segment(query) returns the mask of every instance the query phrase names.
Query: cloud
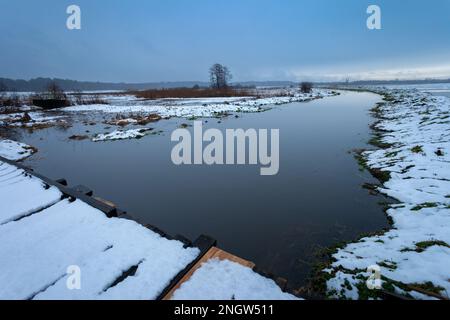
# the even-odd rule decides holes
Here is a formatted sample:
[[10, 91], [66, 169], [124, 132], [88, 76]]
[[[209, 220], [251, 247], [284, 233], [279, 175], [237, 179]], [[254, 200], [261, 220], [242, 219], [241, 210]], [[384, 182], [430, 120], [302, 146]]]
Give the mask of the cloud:
[[450, 64], [446, 65], [425, 67], [397, 68], [389, 69], [355, 70], [348, 72], [344, 72], [341, 70], [327, 72], [322, 70], [304, 72], [299, 72], [296, 70], [289, 70], [285, 73], [286, 78], [290, 78], [293, 80], [332, 81], [342, 81], [347, 79], [354, 80], [382, 80], [431, 79], [446, 79], [450, 78]]

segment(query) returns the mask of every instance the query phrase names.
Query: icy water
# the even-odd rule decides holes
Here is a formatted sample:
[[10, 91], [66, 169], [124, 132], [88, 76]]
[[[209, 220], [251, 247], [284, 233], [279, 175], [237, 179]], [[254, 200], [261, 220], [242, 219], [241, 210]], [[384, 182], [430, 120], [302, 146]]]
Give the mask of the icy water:
[[351, 150], [368, 147], [367, 142], [370, 138], [369, 124], [373, 121], [368, 111], [381, 98], [375, 94], [347, 92], [339, 96], [309, 102], [278, 106], [264, 113], [241, 114], [223, 119], [204, 119], [204, 128], [280, 128], [280, 173], [275, 176], [259, 176], [259, 166], [174, 166], [170, 157], [173, 144], [170, 140], [171, 131], [182, 123], [193, 123], [184, 119], [164, 120], [150, 126], [164, 133], [133, 140], [94, 143], [90, 141], [72, 141], [67, 138], [74, 134], [91, 134], [106, 131], [98, 116], [96, 125], [86, 125], [77, 120], [80, 116], [73, 115], [74, 125], [69, 129], [51, 128], [30, 133], [26, 131], [19, 133], [21, 140], [38, 148], [39, 152], [24, 163], [50, 178], [66, 178], [70, 185], [84, 184], [94, 190], [96, 195], [109, 200], [143, 221], [157, 226], [172, 235], [181, 234], [193, 240], [201, 234], [207, 234], [217, 239], [220, 247], [254, 262], [262, 269], [288, 279], [292, 287], [304, 285], [319, 249], [356, 238], [362, 233], [376, 231], [388, 226], [380, 202], [386, 201], [385, 197], [370, 194], [361, 184], [376, 182], [367, 172], [361, 172]]

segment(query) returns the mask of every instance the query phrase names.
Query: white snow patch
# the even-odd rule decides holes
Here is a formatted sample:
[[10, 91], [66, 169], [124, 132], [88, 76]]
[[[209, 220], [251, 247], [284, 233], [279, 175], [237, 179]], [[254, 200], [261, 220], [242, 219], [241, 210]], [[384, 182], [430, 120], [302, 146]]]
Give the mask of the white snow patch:
[[[199, 253], [197, 248], [183, 248], [183, 243], [166, 239], [133, 221], [117, 218], [108, 219], [103, 213], [78, 200], [72, 203], [67, 200], [63, 200], [48, 209], [19, 221], [0, 226], [0, 255], [1, 259], [0, 286], [0, 299], [155, 299], [169, 283], [175, 275], [196, 258]], [[80, 266], [81, 272], [81, 290], [69, 290], [66, 284], [68, 277], [67, 268], [72, 265]], [[126, 278], [115, 286], [109, 287], [127, 270], [134, 265], [138, 266], [135, 275]]]
[[118, 140], [129, 139], [134, 139], [141, 138], [148, 134], [152, 129], [148, 128], [144, 128], [140, 129], [122, 130], [117, 130], [110, 133], [96, 135], [96, 136], [91, 140], [95, 142], [104, 141]]
[[36, 150], [30, 146], [26, 144], [7, 139], [3, 140], [0, 140], [0, 156], [9, 160], [17, 161], [22, 160], [32, 155]]
[[30, 118], [29, 120], [25, 120], [25, 113], [20, 113], [0, 114], [0, 125], [12, 127], [30, 127], [42, 125], [47, 125], [62, 124], [66, 123], [64, 116], [56, 115], [50, 115], [44, 112], [34, 111], [36, 112], [29, 112], [27, 113]]
[[23, 217], [55, 203], [60, 200], [62, 195], [58, 189], [54, 187], [45, 188], [46, 186], [41, 180], [29, 175], [23, 170], [4, 162], [0, 161], [0, 226], [9, 222]]

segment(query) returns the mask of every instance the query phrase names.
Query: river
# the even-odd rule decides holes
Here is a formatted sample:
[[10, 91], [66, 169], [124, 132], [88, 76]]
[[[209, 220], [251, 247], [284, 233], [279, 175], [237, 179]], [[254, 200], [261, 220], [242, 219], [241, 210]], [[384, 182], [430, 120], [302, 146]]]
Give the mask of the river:
[[371, 135], [369, 126], [374, 121], [369, 111], [382, 97], [371, 93], [344, 92], [339, 96], [308, 102], [277, 106], [266, 112], [241, 114], [221, 119], [204, 119], [204, 129], [213, 128], [224, 130], [228, 128], [280, 128], [280, 172], [274, 176], [259, 176], [259, 166], [174, 166], [169, 155], [174, 144], [170, 140], [170, 133], [183, 122], [189, 124], [193, 121], [172, 118], [151, 125], [156, 130], [163, 130], [162, 134], [147, 136], [141, 139], [108, 142], [74, 141], [68, 139], [70, 135], [92, 133], [104, 130], [104, 124], [89, 125], [75, 120], [72, 127], [65, 129], [55, 127], [32, 132], [20, 131], [20, 140], [38, 148], [39, 152], [23, 163], [39, 172], [54, 179], [64, 177], [72, 186], [83, 184], [94, 190], [95, 194], [114, 203], [143, 221], [157, 226], [172, 235], [179, 234], [194, 239], [201, 234], [207, 234], [217, 239], [220, 247], [255, 263], [262, 269], [288, 279], [292, 287], [304, 286], [315, 261], [318, 250], [340, 242], [353, 240], [363, 233], [377, 231], [388, 226], [381, 202], [388, 201], [383, 196], [370, 194], [362, 185], [376, 182], [367, 171], [361, 171], [351, 150], [371, 147], [367, 144]]

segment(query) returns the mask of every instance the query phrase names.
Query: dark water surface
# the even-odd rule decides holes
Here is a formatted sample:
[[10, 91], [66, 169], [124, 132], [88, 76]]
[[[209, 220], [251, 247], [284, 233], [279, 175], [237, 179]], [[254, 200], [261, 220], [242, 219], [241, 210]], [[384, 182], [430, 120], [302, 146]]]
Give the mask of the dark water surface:
[[193, 122], [181, 119], [164, 120], [150, 126], [163, 131], [162, 135], [148, 136], [141, 139], [109, 142], [73, 141], [67, 138], [73, 134], [105, 132], [105, 124], [85, 125], [75, 119], [73, 127], [66, 129], [52, 128], [21, 134], [21, 140], [38, 148], [39, 152], [24, 163], [50, 178], [66, 178], [70, 185], [84, 184], [94, 190], [96, 195], [113, 202], [139, 219], [157, 226], [172, 235], [179, 234], [194, 239], [201, 234], [207, 234], [217, 239], [220, 247], [254, 262], [263, 269], [289, 279], [290, 285], [301, 286], [309, 274], [316, 250], [344, 240], [351, 240], [364, 232], [376, 231], [388, 225], [379, 201], [385, 201], [384, 197], [371, 195], [360, 186], [366, 182], [376, 182], [367, 172], [361, 172], [356, 161], [350, 151], [356, 148], [366, 148], [370, 135], [369, 125], [373, 120], [368, 111], [381, 98], [375, 94], [347, 92], [340, 96], [304, 103], [296, 103], [277, 107], [264, 113], [240, 114], [239, 118], [209, 119], [203, 128], [280, 128], [280, 170], [277, 176], [259, 176], [259, 166], [174, 166], [169, 155], [174, 144], [170, 140], [170, 134], [179, 124]]

